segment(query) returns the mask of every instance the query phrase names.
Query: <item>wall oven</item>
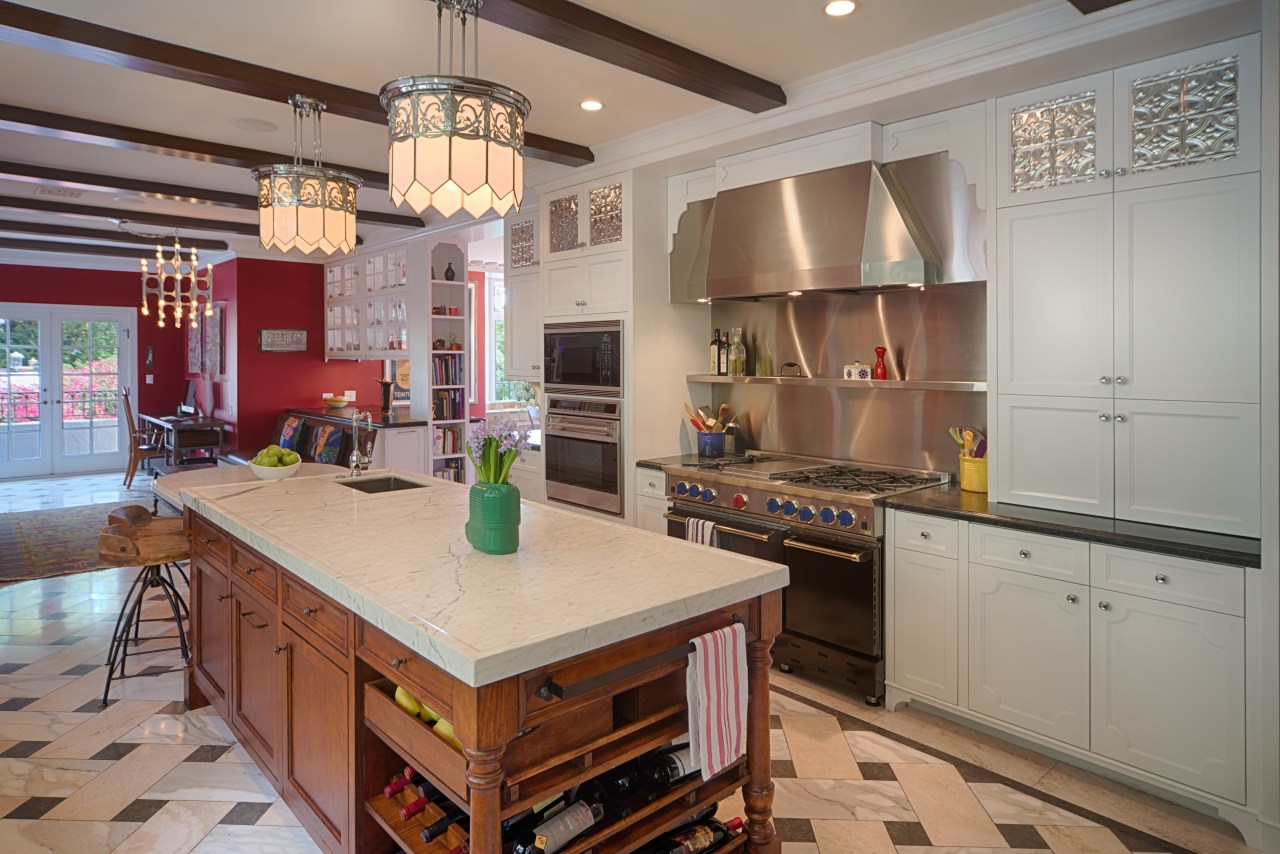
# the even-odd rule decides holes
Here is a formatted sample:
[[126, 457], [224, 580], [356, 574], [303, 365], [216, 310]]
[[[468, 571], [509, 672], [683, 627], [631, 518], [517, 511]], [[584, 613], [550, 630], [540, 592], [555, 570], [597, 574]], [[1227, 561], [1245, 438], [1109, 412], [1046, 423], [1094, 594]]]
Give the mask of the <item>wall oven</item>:
[[552, 393], [603, 395], [618, 398], [623, 397], [622, 330], [621, 321], [547, 324], [544, 329], [544, 379], [546, 391]]
[[624, 482], [621, 425], [622, 400], [547, 393], [543, 437], [547, 498], [551, 500], [575, 505], [619, 516], [623, 515], [622, 495]]

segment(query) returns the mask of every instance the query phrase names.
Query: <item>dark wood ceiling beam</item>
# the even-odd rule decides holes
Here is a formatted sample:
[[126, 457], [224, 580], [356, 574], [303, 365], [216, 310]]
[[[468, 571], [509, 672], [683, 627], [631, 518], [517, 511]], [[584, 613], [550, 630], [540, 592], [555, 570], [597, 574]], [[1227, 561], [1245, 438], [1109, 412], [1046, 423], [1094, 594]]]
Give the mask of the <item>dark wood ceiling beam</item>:
[[[0, 249], [39, 252], [49, 252], [80, 255], [102, 256], [128, 258], [136, 260], [143, 256], [140, 250], [123, 247], [84, 243], [75, 243], [39, 240], [0, 237]], [[184, 241], [184, 246], [189, 245], [189, 241]]]
[[220, 232], [259, 237], [259, 227], [255, 224], [165, 215], [141, 210], [119, 211], [108, 208], [51, 201], [42, 199], [0, 196], [0, 208], [10, 208], [81, 217], [111, 219], [164, 228]]
[[[64, 187], [137, 193], [151, 198], [206, 204], [245, 210], [258, 211], [258, 196], [155, 182], [117, 176], [110, 176], [0, 160], [0, 176], [37, 183]], [[379, 224], [420, 230], [425, 223], [418, 217], [367, 211], [357, 211], [357, 221], [370, 224]]]
[[482, 19], [610, 64], [754, 113], [760, 113], [786, 104], [786, 95], [781, 86], [567, 0], [485, 0], [481, 10]]
[[[148, 73], [278, 102], [285, 111], [288, 98], [298, 93], [324, 101], [328, 113], [386, 126], [388, 119], [377, 95], [157, 40], [0, 0], [0, 40], [70, 57]], [[525, 141], [528, 157], [577, 167], [595, 161], [590, 148], [528, 132]]]
[[1079, 10], [1083, 14], [1089, 14], [1118, 6], [1129, 0], [1069, 0], [1069, 2]]
[[[107, 241], [147, 247], [153, 247], [158, 243], [170, 242], [164, 237], [158, 238], [141, 236], [119, 231], [102, 230], [63, 225], [0, 219], [0, 232], [17, 233]], [[181, 245], [209, 251], [225, 251], [229, 249], [227, 242], [199, 238], [181, 237]], [[131, 250], [136, 255], [138, 250]]]
[[[0, 128], [46, 137], [164, 155], [246, 169], [265, 164], [292, 162], [292, 156], [189, 138], [6, 104], [0, 104]], [[365, 186], [378, 189], [388, 189], [387, 173], [330, 163], [329, 167], [349, 172], [363, 179]]]

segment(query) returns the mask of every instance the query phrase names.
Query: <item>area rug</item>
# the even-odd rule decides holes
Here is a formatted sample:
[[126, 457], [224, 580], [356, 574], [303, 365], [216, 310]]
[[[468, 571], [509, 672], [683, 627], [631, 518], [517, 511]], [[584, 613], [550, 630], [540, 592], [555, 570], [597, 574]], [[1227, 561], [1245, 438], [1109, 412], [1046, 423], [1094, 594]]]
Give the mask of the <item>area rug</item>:
[[104, 566], [98, 555], [98, 533], [105, 526], [108, 513], [129, 502], [117, 501], [109, 503], [11, 513], [0, 513], [0, 585], [21, 581], [80, 573], [99, 569]]

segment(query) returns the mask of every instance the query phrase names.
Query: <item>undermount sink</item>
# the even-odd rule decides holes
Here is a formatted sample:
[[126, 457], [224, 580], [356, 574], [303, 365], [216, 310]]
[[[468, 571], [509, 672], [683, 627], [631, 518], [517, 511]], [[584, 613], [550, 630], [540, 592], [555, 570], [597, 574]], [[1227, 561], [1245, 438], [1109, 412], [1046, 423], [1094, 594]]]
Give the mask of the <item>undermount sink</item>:
[[379, 477], [361, 477], [338, 481], [343, 485], [367, 494], [374, 494], [423, 488], [428, 485], [394, 476], [381, 476]]

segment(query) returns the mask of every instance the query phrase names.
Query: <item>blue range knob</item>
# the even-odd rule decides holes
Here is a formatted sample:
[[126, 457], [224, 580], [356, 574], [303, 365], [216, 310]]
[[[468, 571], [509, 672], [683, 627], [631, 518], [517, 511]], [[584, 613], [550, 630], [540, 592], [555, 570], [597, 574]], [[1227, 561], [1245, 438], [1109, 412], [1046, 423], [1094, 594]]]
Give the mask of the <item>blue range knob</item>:
[[774, 514], [778, 513], [781, 508], [781, 502], [775, 497], [770, 497], [766, 503], [766, 508], [768, 512]]
[[688, 494], [689, 490], [689, 486], [686, 482], [678, 482], [675, 489], [677, 494], [682, 496]]
[[707, 503], [713, 503], [716, 497], [716, 493], [712, 488], [703, 489], [701, 496], [702, 500]]
[[800, 521], [807, 523], [811, 522], [814, 518], [816, 514], [814, 508], [810, 506], [800, 507], [798, 513], [798, 517]]
[[845, 510], [847, 511], [841, 511], [838, 516], [838, 521], [841, 526], [846, 527], [852, 526], [855, 520], [855, 516], [852, 512]]
[[698, 498], [701, 493], [701, 487], [697, 484], [691, 484], [688, 489], [688, 495], [692, 498]]
[[831, 507], [824, 507], [820, 512], [820, 518], [823, 523], [832, 524], [836, 519], [836, 513]]
[[796, 514], [797, 510], [797, 506], [793, 500], [786, 500], [782, 506], [782, 512], [787, 516], [792, 516]]

